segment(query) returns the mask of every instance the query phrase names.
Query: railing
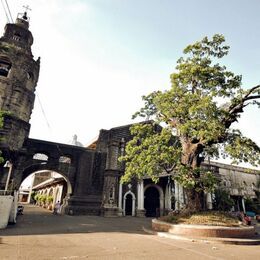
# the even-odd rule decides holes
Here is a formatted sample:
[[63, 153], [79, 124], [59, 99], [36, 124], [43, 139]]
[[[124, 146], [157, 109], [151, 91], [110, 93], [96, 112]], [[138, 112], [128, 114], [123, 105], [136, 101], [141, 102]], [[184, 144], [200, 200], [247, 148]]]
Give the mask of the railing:
[[14, 191], [6, 190], [0, 190], [0, 196], [13, 195]]

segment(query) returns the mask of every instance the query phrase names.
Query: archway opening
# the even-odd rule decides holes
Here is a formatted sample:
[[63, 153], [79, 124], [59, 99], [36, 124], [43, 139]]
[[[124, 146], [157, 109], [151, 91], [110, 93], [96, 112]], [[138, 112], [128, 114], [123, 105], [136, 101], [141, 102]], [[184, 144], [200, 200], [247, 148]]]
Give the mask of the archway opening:
[[145, 190], [144, 197], [144, 207], [146, 211], [146, 217], [158, 217], [160, 213], [160, 196], [159, 192], [157, 188], [152, 186], [153, 187], [149, 187]]
[[56, 203], [59, 202], [61, 206], [61, 210], [65, 208], [68, 198], [72, 192], [70, 183], [67, 178], [60, 174], [54, 171], [46, 170], [41, 170], [32, 173], [26, 178], [24, 180], [21, 184], [19, 190], [18, 201], [21, 203], [34, 204], [52, 211]]
[[133, 198], [131, 194], [127, 194], [126, 198], [125, 211], [125, 215], [129, 215], [131, 216], [132, 214]]

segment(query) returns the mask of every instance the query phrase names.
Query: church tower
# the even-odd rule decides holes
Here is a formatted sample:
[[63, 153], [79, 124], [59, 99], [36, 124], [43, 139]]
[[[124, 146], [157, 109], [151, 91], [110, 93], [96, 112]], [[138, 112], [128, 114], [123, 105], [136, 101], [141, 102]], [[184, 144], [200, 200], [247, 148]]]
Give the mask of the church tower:
[[34, 104], [36, 84], [38, 80], [40, 65], [40, 59], [34, 60], [31, 49], [33, 42], [33, 38], [32, 34], [29, 30], [29, 19], [26, 12], [23, 14], [18, 14], [18, 16], [15, 23], [8, 23], [5, 27], [4, 34], [0, 39], [0, 111], [4, 113], [4, 120], [3, 125], [0, 130], [0, 150], [17, 151], [23, 146], [24, 140], [29, 136], [30, 126], [29, 122]]

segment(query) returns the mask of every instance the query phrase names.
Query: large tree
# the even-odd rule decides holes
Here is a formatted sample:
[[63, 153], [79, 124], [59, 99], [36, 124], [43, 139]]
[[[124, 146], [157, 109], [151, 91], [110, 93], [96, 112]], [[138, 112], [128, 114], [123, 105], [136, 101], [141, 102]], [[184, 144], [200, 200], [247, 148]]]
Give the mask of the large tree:
[[146, 123], [135, 124], [131, 128], [132, 140], [127, 143], [125, 155], [119, 159], [125, 162], [125, 174], [122, 181], [126, 182], [134, 177], [141, 178], [145, 176], [149, 176], [156, 181], [159, 174], [166, 171], [172, 173], [174, 179], [184, 186], [187, 193], [189, 210], [200, 210], [202, 206], [201, 199], [204, 192], [212, 191], [216, 183], [214, 174], [201, 168], [202, 159], [206, 156], [229, 156], [236, 162], [248, 162], [255, 166], [260, 165], [260, 148], [254, 141], [243, 136], [239, 130], [232, 128], [232, 124], [238, 120], [245, 107], [252, 105], [260, 106], [260, 85], [245, 89], [242, 88], [242, 77], [230, 71], [217, 61], [228, 54], [229, 46], [225, 46], [225, 38], [221, 35], [214, 35], [212, 39], [204, 38], [200, 41], [188, 46], [184, 50], [184, 56], [178, 60], [175, 72], [171, 74], [171, 89], [164, 91], [156, 91], [143, 97], [144, 105], [134, 116], [146, 117]]

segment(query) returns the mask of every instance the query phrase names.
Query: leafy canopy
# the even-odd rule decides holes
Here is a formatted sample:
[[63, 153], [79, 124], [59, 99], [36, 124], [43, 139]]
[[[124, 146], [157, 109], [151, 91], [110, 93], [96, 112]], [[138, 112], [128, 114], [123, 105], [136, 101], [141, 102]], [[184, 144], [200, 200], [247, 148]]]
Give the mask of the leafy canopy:
[[155, 91], [143, 97], [144, 105], [133, 117], [140, 116], [150, 120], [140, 124], [136, 124], [131, 127], [132, 140], [127, 144], [125, 155], [119, 159], [125, 162], [126, 169], [123, 181], [127, 182], [134, 176], [140, 178], [146, 174], [156, 180], [161, 172], [175, 172], [175, 178], [185, 187], [190, 188], [195, 187], [197, 191], [202, 190], [212, 190], [216, 180], [210, 172], [200, 169], [200, 156], [230, 156], [236, 162], [248, 162], [255, 166], [260, 165], [260, 147], [250, 139], [243, 136], [239, 130], [232, 129], [231, 125], [238, 120], [245, 107], [249, 105], [259, 105], [260, 91], [259, 85], [249, 89], [243, 89], [241, 85], [242, 75], [236, 75], [218, 62], [222, 58], [228, 54], [229, 46], [225, 45], [224, 36], [216, 34], [212, 39], [204, 38], [202, 40], [188, 46], [184, 50], [184, 56], [178, 60], [175, 72], [171, 74], [171, 89], [164, 91]]

